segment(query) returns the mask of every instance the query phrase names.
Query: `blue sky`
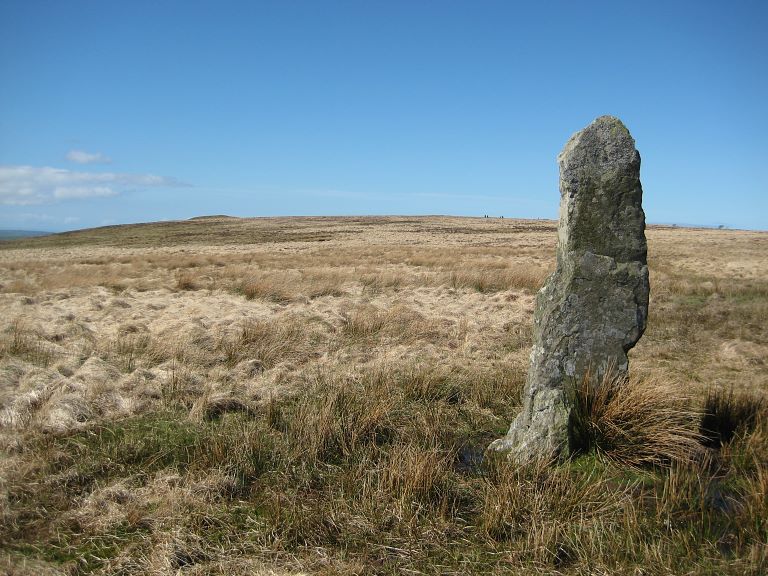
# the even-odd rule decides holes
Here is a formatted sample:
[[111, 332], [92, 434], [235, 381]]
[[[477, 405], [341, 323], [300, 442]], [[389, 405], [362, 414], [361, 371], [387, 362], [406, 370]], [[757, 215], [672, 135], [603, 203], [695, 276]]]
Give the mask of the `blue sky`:
[[69, 1], [3, 0], [0, 11], [0, 228], [57, 230], [225, 213], [232, 215], [449, 214], [557, 218], [558, 201], [556, 156], [570, 135], [603, 113], [619, 116], [632, 132], [643, 159], [644, 204], [648, 221], [768, 229], [768, 111], [768, 3], [762, 1], [544, 2], [420, 0], [352, 1]]

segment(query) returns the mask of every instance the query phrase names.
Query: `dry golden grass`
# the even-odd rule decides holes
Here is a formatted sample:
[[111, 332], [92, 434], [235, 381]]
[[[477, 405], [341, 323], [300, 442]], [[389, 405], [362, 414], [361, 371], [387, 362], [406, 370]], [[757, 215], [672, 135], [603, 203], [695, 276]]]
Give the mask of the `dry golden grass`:
[[[588, 373], [567, 392], [572, 406], [571, 419], [571, 448], [583, 452], [595, 451], [623, 465], [639, 468], [651, 466], [667, 466], [673, 463], [689, 463], [699, 461], [705, 452], [702, 444], [704, 439], [698, 430], [703, 415], [690, 395], [686, 395], [670, 383], [617, 374], [609, 368], [599, 379]], [[719, 413], [716, 408], [711, 413]]]
[[[436, 218], [211, 219], [103, 229], [0, 244], [0, 569], [11, 574], [470, 574], [539, 573], [592, 574], [763, 573], [768, 565], [768, 407], [768, 237], [767, 233], [655, 227], [648, 229], [652, 290], [649, 327], [631, 356], [632, 380], [584, 390], [592, 408], [591, 433], [598, 449], [561, 466], [514, 469], [502, 463], [479, 464], [484, 445], [505, 431], [516, 410], [528, 363], [535, 292], [554, 265], [555, 227], [553, 222]], [[713, 449], [691, 444], [701, 433]]]

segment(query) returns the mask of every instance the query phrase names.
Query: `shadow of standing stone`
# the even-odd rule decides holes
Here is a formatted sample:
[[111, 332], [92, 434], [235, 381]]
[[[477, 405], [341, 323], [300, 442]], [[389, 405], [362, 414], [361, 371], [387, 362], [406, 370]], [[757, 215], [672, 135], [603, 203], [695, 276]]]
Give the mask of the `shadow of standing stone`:
[[557, 267], [537, 296], [534, 320], [534, 342], [521, 412], [512, 423], [506, 436], [493, 442], [487, 451], [506, 454], [510, 459], [521, 463], [537, 459], [555, 459], [567, 456], [569, 409], [566, 402], [565, 382], [581, 380], [588, 370], [598, 378], [609, 367], [621, 374], [628, 370], [627, 352], [638, 342], [646, 326], [649, 292], [644, 212], [641, 205], [640, 158], [630, 133], [618, 118], [602, 116], [570, 138], [559, 156], [561, 201], [558, 230]]

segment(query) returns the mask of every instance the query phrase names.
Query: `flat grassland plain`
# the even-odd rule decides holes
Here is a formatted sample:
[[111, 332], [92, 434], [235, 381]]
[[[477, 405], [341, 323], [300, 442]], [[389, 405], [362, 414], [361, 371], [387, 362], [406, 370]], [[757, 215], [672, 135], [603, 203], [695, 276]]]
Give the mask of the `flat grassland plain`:
[[648, 330], [630, 356], [634, 385], [652, 391], [655, 405], [673, 405], [708, 448], [683, 461], [631, 459], [646, 449], [646, 438], [621, 438], [621, 432], [646, 427], [636, 404], [595, 424], [619, 431], [595, 439], [593, 449], [562, 465], [517, 467], [480, 461], [483, 447], [504, 432], [518, 409], [527, 368], [535, 294], [554, 265], [556, 225], [553, 221], [433, 217], [258, 218], [207, 217], [185, 221], [101, 228], [0, 244], [0, 571], [12, 574], [758, 574], [768, 569], [768, 233], [650, 226], [648, 231], [651, 301]]

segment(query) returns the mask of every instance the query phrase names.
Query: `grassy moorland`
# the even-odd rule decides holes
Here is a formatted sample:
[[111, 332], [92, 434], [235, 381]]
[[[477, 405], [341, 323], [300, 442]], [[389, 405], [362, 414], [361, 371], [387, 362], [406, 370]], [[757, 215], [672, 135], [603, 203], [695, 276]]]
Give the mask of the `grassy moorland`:
[[435, 217], [243, 219], [214, 217], [189, 221], [113, 227], [0, 243], [0, 573], [16, 574], [763, 574], [768, 562], [768, 233], [657, 227], [647, 230], [652, 287], [649, 329], [631, 355], [632, 378], [595, 388], [574, 383], [572, 394], [583, 454], [562, 465], [517, 467], [481, 460], [482, 449], [505, 430], [517, 410], [527, 367], [535, 293], [554, 264], [554, 222]]

